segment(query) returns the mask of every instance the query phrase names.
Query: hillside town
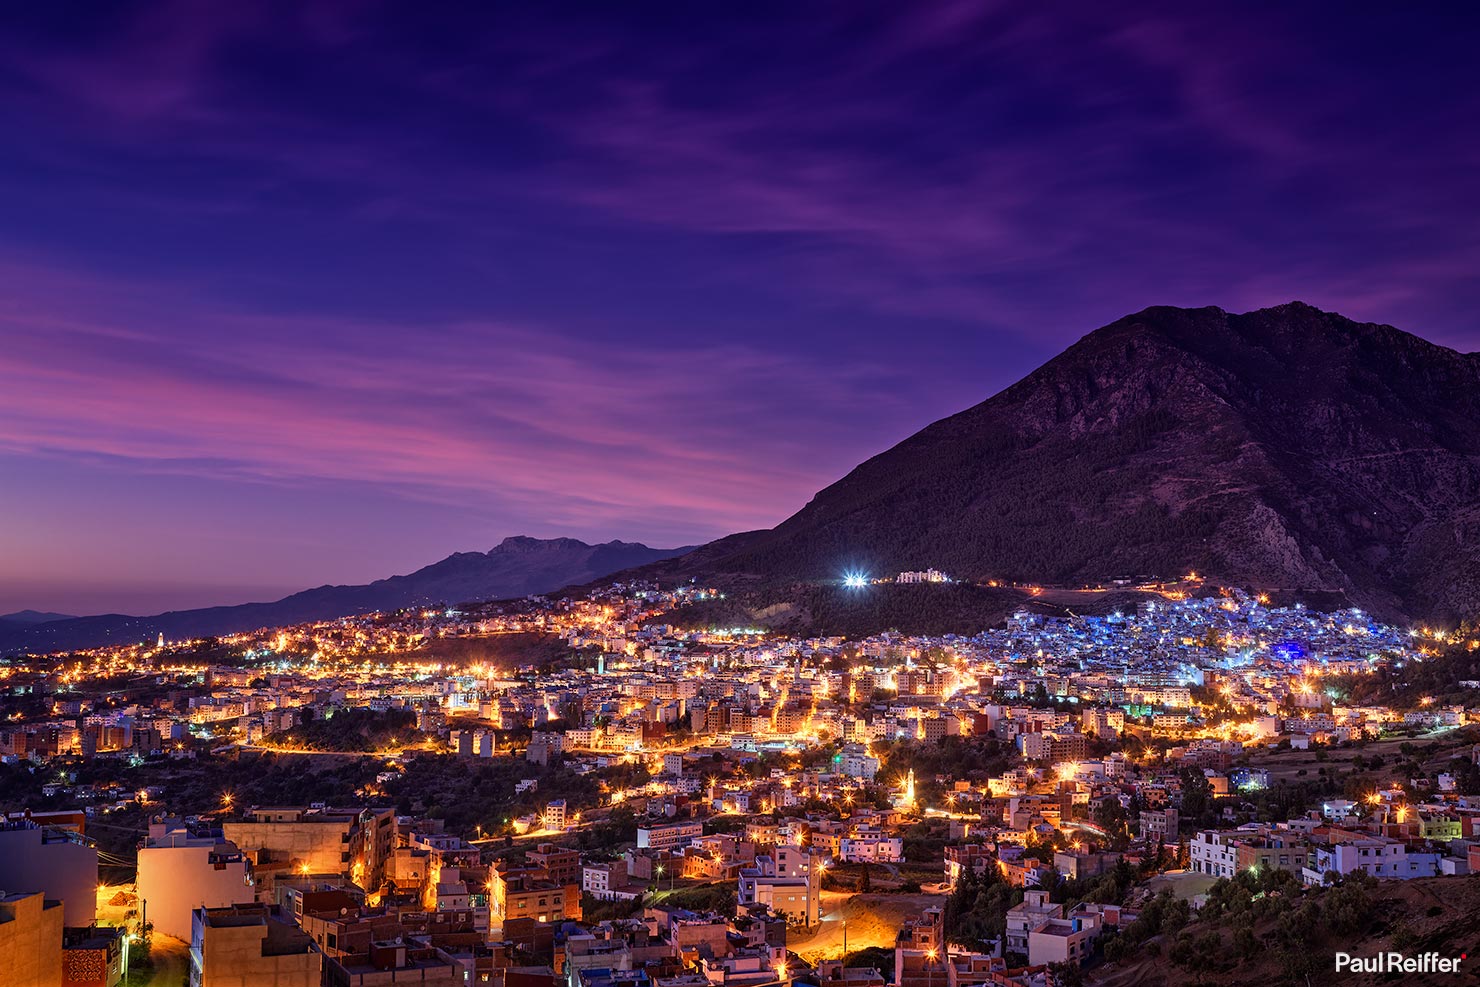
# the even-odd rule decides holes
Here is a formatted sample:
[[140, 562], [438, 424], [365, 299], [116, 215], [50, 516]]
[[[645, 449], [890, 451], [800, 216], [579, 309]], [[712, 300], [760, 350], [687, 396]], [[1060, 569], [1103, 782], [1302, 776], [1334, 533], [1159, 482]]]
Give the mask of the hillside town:
[[[506, 987], [932, 987], [1076, 985], [1167, 940], [1172, 953], [1239, 887], [1262, 897], [1480, 873], [1480, 708], [1422, 697], [1411, 708], [1354, 700], [1354, 685], [1379, 672], [1418, 665], [1455, 640], [1443, 630], [1392, 627], [1354, 609], [1326, 613], [1231, 589], [1146, 593], [1123, 610], [1093, 615], [1025, 609], [980, 635], [796, 638], [754, 627], [694, 627], [683, 615], [717, 589], [616, 583], [581, 597], [373, 614], [203, 641], [134, 643], [64, 655], [9, 657], [0, 666], [5, 718], [0, 728], [0, 969], [5, 983], [236, 985], [502, 984]], [[493, 659], [480, 646], [518, 641], [528, 660]], [[949, 583], [943, 572], [901, 572], [899, 583]], [[844, 581], [847, 593], [888, 592], [887, 580]]]

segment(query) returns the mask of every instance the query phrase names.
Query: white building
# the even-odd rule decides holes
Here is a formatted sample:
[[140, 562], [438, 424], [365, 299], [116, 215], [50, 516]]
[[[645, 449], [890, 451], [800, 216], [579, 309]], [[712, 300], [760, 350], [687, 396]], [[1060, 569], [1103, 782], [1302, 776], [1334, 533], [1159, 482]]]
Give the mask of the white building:
[[801, 869], [801, 873], [794, 876], [779, 871], [776, 859], [767, 855], [758, 856], [753, 867], [744, 868], [739, 872], [738, 899], [741, 905], [757, 904], [764, 905], [777, 913], [784, 913], [794, 922], [810, 926], [819, 922], [821, 913], [820, 904], [821, 870], [810, 865], [810, 859], [803, 850], [797, 857], [797, 861], [807, 861], [806, 865], [793, 862], [791, 870]]
[[1342, 876], [1361, 870], [1375, 878], [1404, 880], [1413, 878], [1437, 876], [1440, 872], [1443, 853], [1410, 853], [1404, 842], [1384, 837], [1373, 836], [1346, 840], [1329, 846], [1312, 848], [1310, 864], [1302, 872], [1303, 882], [1309, 886], [1322, 884], [1327, 873], [1333, 871]]
[[1096, 708], [1083, 710], [1081, 714], [1081, 729], [1087, 732], [1093, 732], [1097, 737], [1113, 739], [1117, 738], [1124, 728], [1124, 711], [1117, 709]]
[[16, 819], [0, 823], [0, 890], [43, 891], [46, 898], [62, 900], [66, 926], [91, 926], [95, 921], [98, 875], [98, 851], [78, 833], [55, 827], [41, 825], [28, 819]]
[[670, 850], [685, 846], [704, 834], [702, 822], [692, 821], [685, 821], [666, 824], [639, 827], [637, 831], [637, 846], [641, 849]]
[[582, 890], [601, 900], [606, 900], [618, 876], [615, 872], [619, 872], [620, 877], [625, 878], [626, 872], [625, 864], [621, 862], [606, 862], [595, 864], [585, 864], [582, 868]]
[[837, 856], [842, 861], [851, 863], [874, 862], [899, 862], [903, 860], [903, 842], [901, 838], [876, 835], [841, 838]]
[[137, 857], [137, 892], [140, 900], [148, 902], [148, 916], [156, 932], [188, 940], [192, 929], [192, 912], [198, 908], [216, 908], [255, 901], [255, 883], [251, 863], [235, 844], [213, 836], [194, 836], [177, 821], [151, 824], [151, 835], [139, 849]]
[[1053, 919], [1062, 919], [1064, 912], [1064, 906], [1049, 901], [1049, 893], [1041, 890], [1026, 890], [1023, 901], [1008, 910], [1006, 917], [1005, 951], [1018, 953], [1026, 957], [1029, 952], [1029, 938], [1032, 931]]
[[1233, 878], [1237, 871], [1237, 835], [1211, 831], [1199, 831], [1191, 842], [1189, 848], [1190, 869], [1194, 872], [1219, 877]]
[[602, 730], [598, 727], [584, 727], [568, 729], [565, 734], [565, 748], [579, 748], [588, 749], [597, 747], [600, 743], [602, 738]]
[[848, 777], [871, 781], [875, 778], [880, 765], [879, 760], [860, 748], [844, 749], [839, 765], [843, 774]]

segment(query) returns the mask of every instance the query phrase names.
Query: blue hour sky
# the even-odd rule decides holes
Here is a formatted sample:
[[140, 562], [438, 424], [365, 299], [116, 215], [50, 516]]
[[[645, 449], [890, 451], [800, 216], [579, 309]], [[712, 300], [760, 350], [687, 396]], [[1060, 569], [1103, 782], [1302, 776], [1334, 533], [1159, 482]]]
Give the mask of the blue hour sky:
[[1468, 350], [1480, 349], [1480, 88], [1474, 75], [1472, 11], [1356, 4], [840, 3], [432, 5], [311, 2], [36, 4], [9, 10], [0, 50], [0, 609], [139, 612], [273, 597], [311, 584], [366, 581], [520, 533], [681, 544], [778, 522], [855, 464], [933, 420], [988, 397], [1093, 328], [1154, 303], [1246, 309], [1298, 299]]

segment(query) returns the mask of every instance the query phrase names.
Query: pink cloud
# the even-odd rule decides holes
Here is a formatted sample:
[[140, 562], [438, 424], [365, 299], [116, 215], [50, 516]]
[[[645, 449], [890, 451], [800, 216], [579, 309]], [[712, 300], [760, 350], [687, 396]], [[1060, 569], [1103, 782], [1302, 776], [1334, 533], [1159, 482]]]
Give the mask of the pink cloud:
[[[594, 525], [637, 516], [668, 516], [707, 534], [774, 524], [851, 463], [846, 450], [817, 457], [815, 442], [832, 438], [856, 449], [869, 441], [837, 424], [862, 379], [888, 377], [873, 367], [842, 368], [832, 373], [728, 343], [674, 350], [582, 343], [549, 331], [493, 324], [411, 327], [304, 318], [271, 319], [231, 312], [174, 292], [145, 303], [141, 289], [11, 265], [3, 276], [30, 289], [11, 296], [0, 318], [9, 345], [0, 352], [0, 447], [27, 454], [110, 457], [153, 468], [285, 482], [324, 479], [394, 487], [414, 497], [466, 504], [487, 496], [552, 523]], [[901, 410], [886, 398], [870, 418]]]

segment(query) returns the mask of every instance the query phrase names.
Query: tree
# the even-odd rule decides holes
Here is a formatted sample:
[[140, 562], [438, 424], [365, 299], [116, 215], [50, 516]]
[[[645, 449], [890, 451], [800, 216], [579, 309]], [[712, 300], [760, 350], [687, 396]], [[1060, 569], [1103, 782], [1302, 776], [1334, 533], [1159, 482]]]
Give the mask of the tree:
[[1251, 924], [1241, 924], [1235, 930], [1233, 938], [1233, 947], [1237, 955], [1244, 960], [1252, 959], [1260, 950], [1260, 946]]
[[1201, 818], [1208, 811], [1211, 801], [1211, 785], [1201, 769], [1188, 767], [1181, 770], [1182, 798], [1182, 816], [1192, 819]]
[[1049, 970], [1052, 976], [1051, 982], [1057, 987], [1083, 987], [1085, 981], [1082, 968], [1078, 963], [1071, 960], [1066, 962], [1049, 964]]
[[1449, 763], [1449, 773], [1455, 777], [1456, 791], [1463, 795], [1480, 795], [1480, 767], [1468, 758], [1457, 758], [1452, 759]]
[[1323, 910], [1326, 924], [1334, 931], [1343, 935], [1351, 935], [1363, 928], [1370, 917], [1372, 908], [1371, 891], [1377, 882], [1363, 871], [1357, 870], [1343, 879], [1325, 895]]
[[947, 940], [978, 949], [988, 941], [999, 940], [1005, 935], [1007, 910], [1022, 900], [1023, 892], [1004, 882], [995, 867], [989, 867], [979, 875], [971, 870], [962, 875], [947, 900], [944, 914], [945, 930]]
[[1122, 850], [1130, 843], [1130, 834], [1126, 811], [1118, 798], [1112, 796], [1103, 800], [1094, 812], [1094, 822], [1107, 833], [1107, 838], [1113, 849]]

